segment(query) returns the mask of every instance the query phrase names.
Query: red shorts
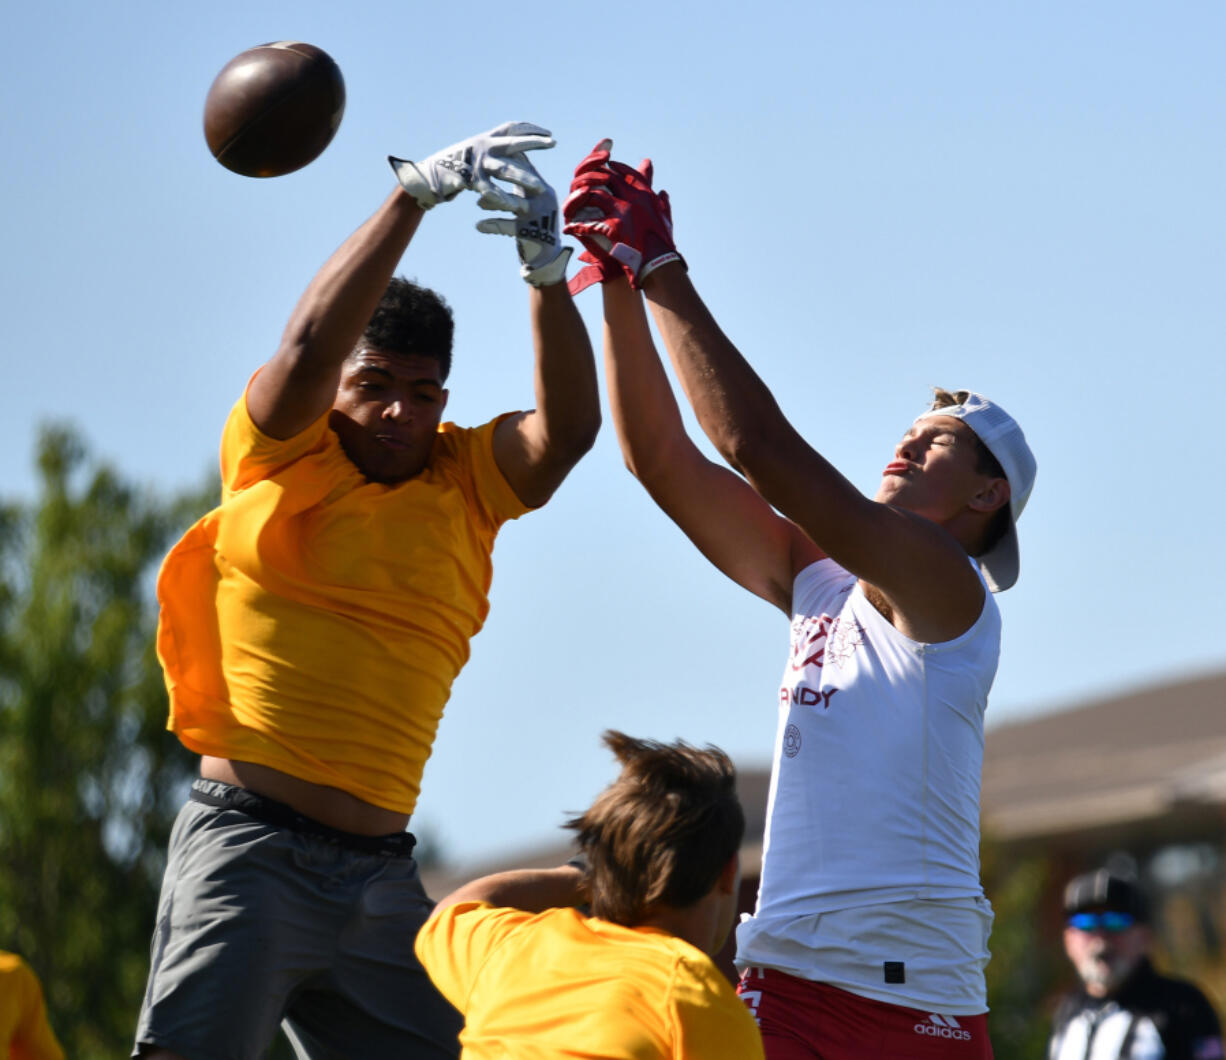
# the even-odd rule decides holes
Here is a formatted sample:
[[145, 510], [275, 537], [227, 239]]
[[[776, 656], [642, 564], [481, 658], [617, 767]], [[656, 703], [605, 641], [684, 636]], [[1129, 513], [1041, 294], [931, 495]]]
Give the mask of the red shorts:
[[761, 1031], [767, 1060], [930, 1060], [993, 1060], [985, 1014], [956, 1017], [875, 1001], [823, 983], [809, 981], [772, 969], [748, 968], [742, 976], [736, 991], [752, 1012]]

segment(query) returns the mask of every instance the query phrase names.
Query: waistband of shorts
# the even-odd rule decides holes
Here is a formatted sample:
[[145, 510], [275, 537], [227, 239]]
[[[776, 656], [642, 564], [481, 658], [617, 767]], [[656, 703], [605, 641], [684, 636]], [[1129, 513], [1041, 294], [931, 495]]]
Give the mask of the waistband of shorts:
[[271, 825], [324, 840], [351, 851], [388, 857], [411, 857], [416, 841], [415, 835], [407, 831], [375, 836], [356, 834], [333, 828], [298, 812], [288, 805], [256, 792], [220, 781], [196, 778], [188, 795], [191, 801], [220, 808], [234, 810]]
[[[986, 1019], [986, 1012], [980, 1008], [967, 1009], [967, 1005], [955, 1004], [953, 1013], [949, 1012], [949, 1005], [941, 1002], [927, 1005], [917, 1005], [913, 1001], [865, 991], [855, 987], [806, 978], [780, 969], [759, 965], [747, 965], [740, 969], [738, 993], [765, 986], [788, 998], [799, 1010], [815, 1003], [814, 999], [825, 998], [838, 1010], [850, 1009], [865, 1012], [875, 1011], [893, 1016], [902, 1013], [909, 1018], [926, 1016], [935, 1010], [946, 1016], [956, 1016], [960, 1019]], [[888, 1026], [888, 1022], [869, 1020], [875, 1025]]]

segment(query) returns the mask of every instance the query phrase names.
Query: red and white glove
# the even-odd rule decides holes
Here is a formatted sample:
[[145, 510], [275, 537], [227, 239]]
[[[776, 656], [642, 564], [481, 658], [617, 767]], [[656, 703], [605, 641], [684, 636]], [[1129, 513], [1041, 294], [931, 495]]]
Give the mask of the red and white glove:
[[665, 263], [676, 261], [685, 264], [673, 241], [671, 211], [667, 193], [652, 190], [653, 163], [646, 158], [637, 169], [610, 159], [611, 140], [605, 138], [577, 167], [570, 194], [564, 204], [565, 232], [579, 239], [586, 249], [579, 259], [589, 263], [568, 284], [573, 295], [595, 282], [608, 281], [620, 270], [626, 274], [632, 287], [638, 289], [646, 276]]

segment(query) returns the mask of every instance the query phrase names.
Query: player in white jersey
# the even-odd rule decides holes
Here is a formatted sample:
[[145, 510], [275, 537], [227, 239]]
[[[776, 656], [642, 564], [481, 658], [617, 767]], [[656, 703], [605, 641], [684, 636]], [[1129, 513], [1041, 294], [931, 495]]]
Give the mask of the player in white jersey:
[[[991, 912], [979, 881], [978, 821], [984, 709], [998, 660], [1000, 621], [991, 593], [1013, 585], [1019, 568], [1015, 523], [1034, 484], [1035, 462], [1018, 425], [999, 407], [976, 393], [943, 391], [906, 431], [886, 466], [875, 498], [865, 497], [801, 437], [701, 301], [673, 244], [667, 197], [652, 190], [650, 162], [636, 169], [610, 160], [606, 140], [579, 166], [566, 207], [567, 232], [582, 239], [590, 266], [572, 281], [572, 291], [602, 281], [609, 398], [627, 466], [717, 568], [791, 618], [791, 651], [779, 697], [779, 721], [758, 907], [737, 933], [742, 995], [761, 1023], [768, 1060], [888, 1056], [989, 1058], [984, 980]], [[653, 344], [643, 294], [699, 423], [734, 472], [704, 456], [690, 438]]]

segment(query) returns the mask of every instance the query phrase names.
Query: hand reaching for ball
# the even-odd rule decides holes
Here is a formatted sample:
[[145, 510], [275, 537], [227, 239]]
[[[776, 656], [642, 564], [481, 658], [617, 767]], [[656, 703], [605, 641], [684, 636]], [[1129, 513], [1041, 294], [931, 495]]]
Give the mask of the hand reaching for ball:
[[509, 211], [521, 216], [526, 210], [523, 198], [494, 184], [493, 179], [505, 180], [531, 193], [543, 191], [546, 186], [522, 152], [551, 148], [555, 142], [547, 129], [527, 122], [507, 122], [487, 132], [470, 137], [431, 155], [423, 161], [417, 162], [390, 156], [389, 161], [400, 183], [423, 209], [429, 209], [441, 201], [449, 201], [464, 190], [474, 190], [480, 195], [479, 206], [484, 209]]

